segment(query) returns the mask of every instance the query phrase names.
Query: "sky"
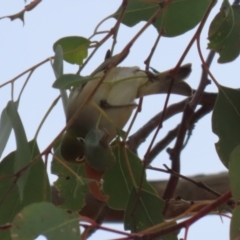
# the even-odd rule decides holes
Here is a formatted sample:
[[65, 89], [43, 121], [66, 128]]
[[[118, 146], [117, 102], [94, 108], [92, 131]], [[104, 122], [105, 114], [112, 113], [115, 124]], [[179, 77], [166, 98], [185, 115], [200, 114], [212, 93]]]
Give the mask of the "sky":
[[[25, 14], [25, 25], [19, 19], [12, 22], [8, 19], [0, 20], [1, 41], [0, 48], [0, 84], [6, 82], [24, 71], [54, 54], [52, 47], [55, 41], [66, 36], [82, 36], [87, 38], [91, 36], [96, 25], [104, 18], [115, 12], [120, 4], [121, 0], [90, 0], [86, 1], [70, 0], [56, 0], [48, 1], [44, 0], [36, 8]], [[29, 140], [33, 138], [39, 123], [53, 101], [59, 94], [58, 90], [51, 87], [55, 77], [50, 64], [46, 63], [37, 69], [33, 74], [21, 98], [19, 112]], [[181, 173], [188, 176], [221, 172], [226, 170], [217, 155], [214, 144], [219, 139], [211, 132], [211, 113], [196, 124], [191, 139], [181, 155], [182, 160]], [[196, 28], [176, 38], [162, 38], [150, 65], [161, 72], [175, 66], [196, 29]], [[204, 239], [212, 233], [215, 239], [224, 240], [228, 238], [229, 221], [225, 219], [221, 220], [218, 216], [211, 216], [200, 221], [191, 226], [188, 239], [200, 240]], [[147, 57], [157, 36], [157, 32], [153, 27], [149, 27], [142, 35], [133, 46], [129, 55], [121, 64], [121, 66], [138, 66], [144, 70], [144, 61]], [[65, 119], [61, 102], [52, 111], [37, 138], [41, 151], [49, 144], [65, 125]], [[235, 80], [235, 76], [239, 76], [239, 58], [230, 64], [218, 64], [216, 56], [211, 69], [216, 79], [223, 85], [230, 87], [239, 87], [239, 83]], [[166, 96], [162, 95], [144, 98], [143, 109], [136, 121], [132, 130], [132, 134], [144, 123], [161, 110]], [[200, 80], [201, 64], [195, 44], [183, 62], [192, 64], [193, 71], [187, 81], [192, 88], [196, 89]], [[121, 24], [115, 53], [120, 52], [145, 23], [140, 23], [132, 29]], [[103, 60], [106, 52], [111, 46], [111, 40], [108, 40], [99, 50], [81, 74], [90, 74]], [[16, 1], [0, 1], [0, 16], [4, 16], [17, 13], [24, 8], [24, 0]], [[221, 2], [219, 2], [210, 16], [201, 37], [201, 45], [205, 58], [208, 54], [207, 45], [207, 33], [209, 24], [219, 9]], [[10, 85], [0, 88], [0, 111], [4, 108], [10, 99], [11, 93]], [[159, 132], [158, 140], [162, 137], [180, 121], [182, 116], [178, 115], [162, 125], [163, 129]], [[169, 157], [165, 151], [157, 157], [152, 165], [161, 168], [164, 163], [170, 166]], [[15, 82], [14, 89], [15, 100], [23, 83], [26, 78], [26, 74]], [[13, 133], [3, 154], [4, 156], [16, 148]], [[148, 171], [147, 174], [149, 179], [168, 179], [167, 175]], [[100, 30], [108, 30], [115, 24], [115, 19], [109, 19], [101, 26]], [[64, 73], [75, 73], [77, 69], [76, 65], [64, 64]], [[102, 232], [90, 239], [109, 239], [113, 236]], [[142, 145], [138, 155], [143, 156], [150, 141], [151, 137]], [[206, 92], [216, 92], [217, 88], [212, 84], [207, 87]], [[176, 102], [184, 98], [177, 96], [171, 96], [170, 103]], [[51, 182], [57, 177], [51, 176]], [[101, 35], [94, 39], [101, 39]], [[183, 231], [179, 236], [183, 237]]]

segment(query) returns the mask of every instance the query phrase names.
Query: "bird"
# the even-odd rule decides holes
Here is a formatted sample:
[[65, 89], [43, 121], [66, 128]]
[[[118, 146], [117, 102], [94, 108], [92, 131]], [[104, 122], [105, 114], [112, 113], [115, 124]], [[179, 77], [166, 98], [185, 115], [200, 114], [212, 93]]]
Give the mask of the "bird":
[[[192, 89], [184, 80], [191, 74], [191, 64], [182, 65], [173, 77], [173, 69], [168, 70], [160, 73], [156, 72], [145, 71], [136, 66], [130, 67], [126, 67], [116, 66], [109, 69], [106, 64], [96, 70], [90, 75], [87, 83], [72, 90], [70, 94], [66, 112], [66, 122], [69, 122], [77, 111], [77, 114], [64, 135], [61, 145], [61, 156], [67, 161], [74, 162], [81, 161], [84, 157], [84, 148], [85, 139], [91, 131], [91, 136], [99, 136], [99, 143], [103, 148], [107, 149], [112, 140], [117, 136], [118, 130], [123, 128], [129, 119], [133, 111], [137, 106], [136, 99], [149, 95], [163, 93], [168, 93], [171, 82], [174, 77], [171, 93], [189, 96], [192, 94]], [[103, 77], [104, 79], [99, 86], [89, 101], [86, 101]], [[93, 134], [94, 129], [97, 134]]]

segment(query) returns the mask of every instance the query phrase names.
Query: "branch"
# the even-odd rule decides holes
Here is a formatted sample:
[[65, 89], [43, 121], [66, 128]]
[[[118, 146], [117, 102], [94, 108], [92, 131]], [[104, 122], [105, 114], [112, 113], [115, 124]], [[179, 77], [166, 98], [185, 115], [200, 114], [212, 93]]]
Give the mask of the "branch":
[[[176, 217], [184, 212], [192, 205], [192, 201], [200, 201], [213, 200], [217, 198], [210, 192], [198, 187], [194, 184], [182, 179], [180, 179], [177, 187], [175, 192], [175, 196], [180, 196], [179, 201], [183, 204], [178, 208], [172, 208], [175, 206], [169, 206], [165, 216], [167, 219]], [[228, 174], [225, 172], [221, 173], [209, 175], [198, 175], [190, 178], [196, 182], [205, 184], [209, 187], [222, 194], [230, 190]], [[86, 196], [86, 203], [85, 207], [81, 210], [80, 214], [88, 217], [94, 219], [97, 217], [99, 211], [106, 203], [96, 200], [89, 192]], [[113, 223], [114, 222], [122, 222], [124, 212], [110, 209], [106, 217], [105, 221]], [[166, 187], [167, 181], [150, 181], [150, 183], [157, 192], [160, 197], [162, 195]], [[61, 205], [64, 201], [58, 197], [58, 192], [55, 187], [51, 187], [52, 195], [52, 200], [53, 204], [57, 205]], [[167, 204], [171, 205], [172, 202], [174, 205], [177, 200], [173, 199]], [[186, 201], [181, 200], [185, 199]]]
[[24, 25], [24, 15], [26, 11], [30, 11], [38, 5], [41, 1], [42, 0], [35, 0], [30, 3], [31, 4], [26, 5], [24, 9], [17, 13], [12, 15], [1, 17], [0, 16], [0, 20], [6, 18], [10, 18], [11, 21], [16, 20], [14, 19], [18, 19], [22, 20], [22, 21]]
[[[130, 151], [136, 152], [139, 147], [147, 138], [151, 133], [157, 127], [159, 123], [159, 119], [160, 119], [163, 113], [164, 112], [161, 112], [156, 115], [140, 128], [137, 132], [130, 136], [127, 142], [128, 147], [132, 150]], [[183, 111], [186, 104], [189, 100], [188, 98], [178, 103], [170, 105], [166, 110], [165, 115], [164, 113], [163, 121], [164, 121], [179, 113]], [[206, 107], [212, 108], [215, 102], [217, 95], [216, 93], [210, 93], [204, 92], [201, 99], [200, 100], [199, 105], [203, 105]]]
[[[149, 154], [148, 160], [148, 164], [150, 164], [155, 157], [171, 143], [177, 136], [179, 129], [180, 126], [179, 125], [173, 129], [162, 139], [157, 143], [155, 145], [151, 150]], [[195, 112], [189, 124], [191, 129], [193, 128], [195, 123], [197, 122], [207, 114], [212, 111], [213, 107], [214, 107], [215, 99], [213, 98], [211, 102], [207, 103], [203, 103], [203, 105], [200, 109]], [[186, 144], [185, 142], [184, 147]]]

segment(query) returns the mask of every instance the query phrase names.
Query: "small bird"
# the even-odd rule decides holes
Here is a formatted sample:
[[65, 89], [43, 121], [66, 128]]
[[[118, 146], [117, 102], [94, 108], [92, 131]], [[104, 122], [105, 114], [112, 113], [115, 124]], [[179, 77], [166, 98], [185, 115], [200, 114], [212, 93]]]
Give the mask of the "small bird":
[[[63, 158], [68, 161], [76, 162], [84, 156], [84, 140], [89, 132], [94, 128], [102, 131], [104, 136], [100, 139], [100, 143], [106, 147], [117, 136], [117, 129], [122, 129], [129, 119], [133, 111], [137, 106], [135, 99], [143, 97], [148, 95], [168, 92], [170, 84], [173, 78], [172, 73], [173, 69], [160, 73], [154, 73], [141, 70], [137, 67], [113, 67], [108, 73], [99, 87], [88, 103], [86, 101], [97, 85], [105, 73], [104, 69], [97, 70], [91, 75], [88, 82], [84, 85], [73, 90], [70, 95], [66, 113], [67, 123], [78, 110], [77, 116], [74, 121], [69, 127], [64, 135], [61, 147], [61, 153]], [[174, 78], [174, 82], [172, 86], [171, 93], [190, 96], [192, 91], [189, 85], [183, 81], [191, 73], [191, 64], [187, 64], [180, 67]]]

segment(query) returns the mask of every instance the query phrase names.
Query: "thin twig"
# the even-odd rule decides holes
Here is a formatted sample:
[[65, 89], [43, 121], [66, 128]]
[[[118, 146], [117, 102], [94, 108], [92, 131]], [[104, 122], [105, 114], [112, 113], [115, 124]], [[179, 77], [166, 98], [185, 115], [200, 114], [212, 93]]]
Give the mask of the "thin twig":
[[161, 33], [163, 32], [160, 31], [154, 44], [149, 55], [145, 61], [144, 62], [146, 65], [145, 70], [148, 71], [149, 71], [149, 67], [151, 59], [153, 55], [160, 40], [161, 36]]
[[179, 173], [177, 173], [173, 171], [165, 164], [162, 165], [167, 169], [163, 169], [150, 166], [147, 166], [147, 169], [151, 170], [158, 171], [174, 175], [187, 181], [195, 185], [200, 188], [205, 190], [211, 193], [215, 196], [219, 197], [223, 195], [208, 186], [202, 182], [198, 182], [194, 180]]
[[209, 187], [205, 184], [202, 182], [197, 182], [187, 177], [173, 171], [171, 170], [173, 169], [168, 168], [166, 164], [164, 164], [164, 166], [170, 174], [173, 174], [185, 180], [194, 184], [198, 187], [203, 189], [209, 192], [218, 197], [222, 196], [223, 195], [218, 192]]
[[29, 74], [22, 87], [19, 94], [17, 101], [19, 101], [24, 90], [29, 80], [35, 69], [35, 68], [31, 70]]
[[54, 57], [50, 57], [37, 64], [26, 70], [18, 75], [12, 79], [0, 85], [0, 88], [8, 84], [10, 84], [17, 80], [19, 78], [24, 75], [30, 71], [32, 71], [36, 68], [40, 66], [49, 61], [51, 61], [49, 60], [53, 58]]
[[53, 108], [57, 103], [61, 96], [59, 95], [53, 102], [47, 111], [40, 123], [35, 134], [34, 139], [37, 139], [38, 133], [39, 135], [40, 130], [44, 123], [46, 119], [52, 110]]

